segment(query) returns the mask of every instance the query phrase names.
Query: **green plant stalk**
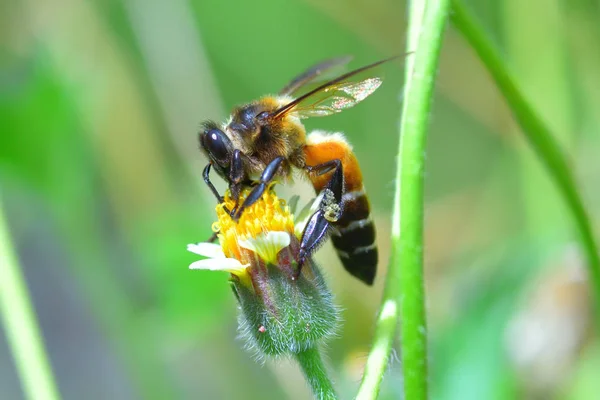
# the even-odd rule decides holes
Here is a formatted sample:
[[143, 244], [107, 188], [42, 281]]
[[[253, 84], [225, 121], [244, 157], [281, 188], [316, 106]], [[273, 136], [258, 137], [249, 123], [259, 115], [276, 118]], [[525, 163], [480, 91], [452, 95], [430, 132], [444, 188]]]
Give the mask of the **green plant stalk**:
[[315, 397], [315, 398], [325, 400], [335, 400], [337, 397], [333, 385], [328, 376], [327, 371], [317, 347], [313, 347], [306, 350], [296, 353], [295, 357], [301, 368], [305, 377], [311, 388]]
[[24, 392], [29, 399], [42, 400], [56, 400], [60, 398], [58, 392], [44, 347], [42, 337], [29, 296], [27, 288], [16, 257], [14, 253], [0, 202], [0, 311], [10, 349], [11, 349]]
[[[392, 258], [388, 266], [385, 288], [376, 326], [373, 345], [366, 362], [362, 380], [356, 399], [361, 400], [375, 400], [378, 396], [382, 380], [386, 370], [393, 345], [399, 318], [398, 313], [399, 307], [398, 303], [400, 264], [397, 259]], [[413, 3], [409, 11], [409, 23], [407, 31], [407, 56], [405, 62], [405, 74], [404, 99], [409, 90], [414, 67], [414, 54], [417, 49], [426, 3], [422, 1]], [[400, 204], [400, 191], [398, 186], [395, 192], [394, 204]], [[395, 208], [393, 217], [394, 223], [399, 222], [399, 209]], [[394, 229], [399, 232], [399, 224]], [[404, 108], [407, 103], [403, 103]]]
[[423, 276], [423, 175], [427, 125], [442, 38], [449, 7], [449, 0], [411, 1], [407, 48], [414, 55], [407, 57], [407, 74], [402, 118], [400, 128], [399, 162], [396, 177], [396, 186], [392, 228], [392, 252], [386, 280], [386, 287], [377, 325], [373, 347], [369, 355], [357, 399], [376, 399], [391, 350], [399, 312], [402, 319], [400, 343], [403, 373], [404, 399], [427, 399], [427, 361], [425, 299]]
[[[443, 34], [451, 0], [431, 0], [426, 2], [426, 7], [415, 57], [410, 86], [406, 94], [404, 109], [400, 126], [399, 164], [396, 179], [399, 200], [396, 204], [392, 229], [392, 259], [396, 268], [400, 268], [399, 285], [400, 289], [399, 298], [401, 325], [400, 345], [404, 385], [404, 398], [414, 400], [427, 398], [428, 394], [426, 321], [423, 270], [424, 161], [428, 121]], [[419, 1], [413, 1], [410, 7], [419, 7]], [[420, 22], [410, 20], [411, 25]]]
[[528, 103], [520, 91], [497, 51], [486, 36], [482, 27], [478, 25], [460, 0], [453, 0], [453, 7], [452, 20], [454, 24], [476, 52], [490, 73], [506, 100], [530, 144], [534, 148], [568, 206], [580, 235], [581, 244], [588, 260], [588, 265], [591, 284], [595, 293], [597, 317], [600, 321], [600, 257], [590, 222], [565, 156], [550, 131]]
[[[392, 291], [387, 289], [397, 284], [397, 279], [394, 279], [394, 285], [389, 284], [387, 286], [383, 305], [379, 313], [373, 345], [366, 362], [362, 380], [356, 399], [357, 400], [373, 400], [377, 398], [382, 380], [386, 370], [393, 343], [398, 321], [398, 316], [397, 311], [398, 307], [396, 298], [387, 298], [387, 294]], [[388, 279], [392, 276], [397, 276], [397, 273], [392, 275], [393, 271], [388, 269]]]

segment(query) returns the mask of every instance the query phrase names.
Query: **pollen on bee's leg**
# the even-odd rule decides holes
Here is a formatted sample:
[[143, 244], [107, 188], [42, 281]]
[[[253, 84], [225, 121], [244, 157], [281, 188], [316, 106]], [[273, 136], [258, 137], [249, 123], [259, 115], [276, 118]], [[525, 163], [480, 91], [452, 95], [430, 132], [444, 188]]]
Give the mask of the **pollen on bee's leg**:
[[335, 204], [332, 205], [324, 208], [324, 217], [330, 222], [335, 222], [339, 220], [340, 216], [340, 209], [339, 205]]
[[333, 193], [330, 189], [325, 189], [321, 207], [324, 212], [324, 218], [330, 222], [334, 222], [338, 221], [341, 215], [341, 209], [340, 205], [336, 203], [335, 197]]

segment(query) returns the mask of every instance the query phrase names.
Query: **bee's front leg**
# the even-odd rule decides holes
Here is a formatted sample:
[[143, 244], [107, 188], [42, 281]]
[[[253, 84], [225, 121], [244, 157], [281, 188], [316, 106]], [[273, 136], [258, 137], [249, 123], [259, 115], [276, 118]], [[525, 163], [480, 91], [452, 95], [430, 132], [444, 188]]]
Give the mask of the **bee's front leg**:
[[[224, 200], [215, 187], [210, 179], [210, 172], [212, 164], [210, 163], [206, 165], [203, 171], [203, 177], [206, 184], [217, 199], [219, 204], [223, 202]], [[217, 240], [218, 236], [218, 232], [213, 232], [212, 236], [206, 241], [213, 244]]]
[[236, 208], [237, 208], [240, 194], [242, 189], [242, 183], [246, 180], [247, 176], [246, 170], [244, 162], [245, 158], [245, 154], [238, 149], [234, 150], [234, 151], [230, 160], [229, 177], [229, 187], [231, 198], [235, 200], [234, 212]]
[[337, 221], [340, 217], [343, 211], [343, 206], [342, 197], [344, 190], [344, 178], [342, 164], [338, 158], [315, 166], [307, 166], [306, 169], [309, 174], [319, 176], [332, 171], [331, 177], [327, 184], [316, 199], [319, 203], [319, 208], [311, 216], [303, 231], [300, 243], [298, 266], [296, 273], [296, 278], [300, 275], [302, 267], [306, 260], [325, 240], [331, 223]]
[[222, 203], [224, 198], [220, 195], [210, 179], [210, 171], [212, 166], [211, 162], [205, 166], [205, 167], [203, 171], [203, 178], [205, 183], [209, 188], [216, 198], [218, 203]]
[[232, 211], [231, 215], [234, 220], [238, 220], [241, 216], [244, 210], [259, 200], [275, 177], [285, 157], [277, 157], [268, 164], [262, 173], [257, 185], [252, 190], [245, 199], [243, 203]]

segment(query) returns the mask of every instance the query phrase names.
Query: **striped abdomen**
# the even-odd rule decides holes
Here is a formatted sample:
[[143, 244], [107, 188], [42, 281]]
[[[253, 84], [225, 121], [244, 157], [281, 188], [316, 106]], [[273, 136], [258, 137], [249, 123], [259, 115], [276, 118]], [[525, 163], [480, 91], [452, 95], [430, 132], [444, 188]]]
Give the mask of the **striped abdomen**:
[[[321, 132], [313, 132], [308, 137], [304, 151], [306, 164], [313, 166], [335, 159], [340, 159], [342, 164], [344, 179], [343, 212], [339, 220], [334, 223], [331, 238], [340, 259], [346, 270], [351, 274], [369, 285], [373, 283], [375, 277], [378, 260], [378, 253], [375, 241], [375, 230], [373, 222], [370, 216], [370, 205], [362, 181], [362, 175], [358, 163], [350, 145], [341, 134], [325, 134]], [[309, 177], [317, 194], [326, 186], [332, 174], [328, 173], [322, 176]]]

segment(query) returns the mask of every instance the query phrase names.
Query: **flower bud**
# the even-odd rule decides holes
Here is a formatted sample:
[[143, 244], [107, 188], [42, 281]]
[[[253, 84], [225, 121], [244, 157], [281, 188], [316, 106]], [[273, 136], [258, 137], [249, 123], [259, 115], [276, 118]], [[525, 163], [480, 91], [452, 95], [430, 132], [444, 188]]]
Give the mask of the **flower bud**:
[[[259, 356], [276, 356], [291, 355], [317, 346], [335, 333], [340, 318], [338, 309], [333, 302], [332, 295], [315, 263], [309, 258], [304, 264], [298, 276], [299, 237], [302, 233], [295, 229], [302, 221], [296, 222], [288, 207], [270, 188], [258, 201], [246, 209], [238, 221], [233, 221], [227, 211], [235, 207], [235, 202], [226, 194], [224, 202], [216, 207], [218, 219], [213, 228], [218, 234], [221, 248], [212, 254], [213, 259], [197, 261], [189, 267], [196, 268], [227, 270], [231, 273], [232, 287], [240, 306], [239, 323], [240, 336], [246, 341], [246, 346]], [[206, 244], [190, 245], [188, 249], [207, 256]], [[240, 204], [249, 192], [243, 191]], [[197, 251], [203, 246], [204, 253]]]

